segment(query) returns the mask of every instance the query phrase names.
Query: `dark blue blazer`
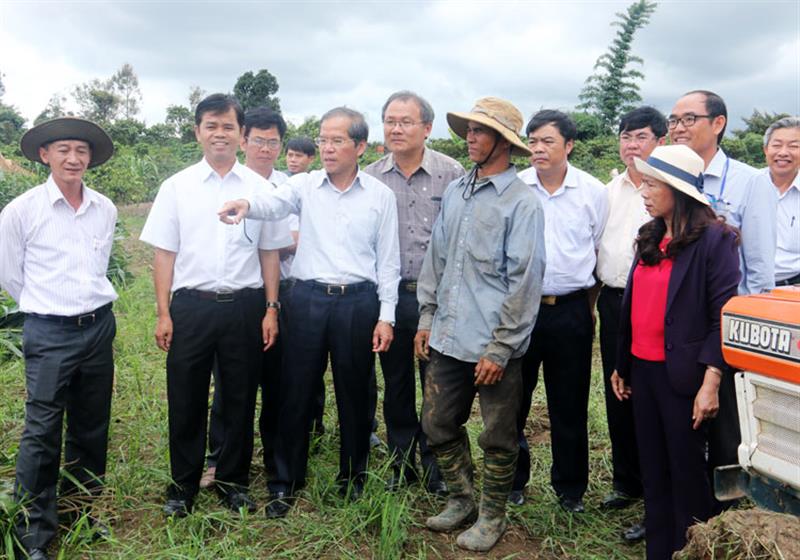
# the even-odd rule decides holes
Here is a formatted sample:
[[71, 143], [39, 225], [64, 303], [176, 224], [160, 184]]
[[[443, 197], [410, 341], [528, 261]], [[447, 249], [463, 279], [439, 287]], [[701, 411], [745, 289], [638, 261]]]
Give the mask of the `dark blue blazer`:
[[[725, 370], [725, 363], [722, 356], [720, 327], [722, 306], [732, 297], [736, 295], [740, 277], [739, 256], [735, 233], [716, 223], [709, 226], [698, 240], [688, 246], [675, 258], [669, 280], [664, 329], [666, 367], [670, 383], [675, 392], [687, 396], [695, 396], [703, 382], [706, 364]], [[618, 374], [629, 381], [631, 361], [631, 301], [634, 271], [639, 262], [638, 254], [630, 271], [622, 302], [617, 367]]]

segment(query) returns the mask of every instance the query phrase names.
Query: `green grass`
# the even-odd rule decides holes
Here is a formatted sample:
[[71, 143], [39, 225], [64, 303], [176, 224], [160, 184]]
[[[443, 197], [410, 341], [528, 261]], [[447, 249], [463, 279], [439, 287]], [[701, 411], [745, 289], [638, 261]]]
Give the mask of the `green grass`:
[[[610, 461], [599, 360], [595, 360], [590, 403], [590, 486], [585, 498], [587, 513], [574, 517], [561, 511], [549, 485], [550, 453], [543, 387], [537, 388], [528, 433], [532, 446], [532, 477], [525, 506], [511, 509], [509, 531], [490, 555], [466, 555], [455, 546], [455, 535], [436, 535], [424, 529], [424, 520], [443, 504], [416, 487], [392, 495], [382, 490], [389, 473], [384, 448], [372, 452], [369, 477], [363, 499], [349, 504], [338, 497], [334, 483], [338, 462], [338, 438], [334, 399], [329, 373], [325, 424], [327, 429], [310, 460], [308, 485], [286, 520], [266, 520], [262, 510], [241, 519], [220, 506], [213, 492], [202, 491], [193, 515], [183, 520], [165, 520], [160, 511], [169, 477], [165, 356], [154, 344], [155, 305], [149, 270], [149, 251], [134, 240], [143, 223], [143, 210], [126, 210], [119, 214], [132, 238], [127, 243], [134, 275], [115, 305], [119, 331], [115, 343], [116, 368], [106, 492], [97, 505], [99, 516], [112, 524], [113, 540], [92, 545], [85, 523], [61, 534], [60, 558], [245, 559], [279, 558], [320, 559], [470, 558], [477, 557], [526, 559], [539, 558], [633, 559], [643, 557], [644, 546], [629, 547], [620, 542], [619, 532], [642, 515], [641, 505], [616, 513], [601, 512], [598, 507], [603, 495], [610, 490]], [[11, 360], [0, 366], [0, 539], [9, 535], [8, 518], [14, 507], [7, 499], [13, 483], [14, 459], [24, 420], [24, 372], [21, 360]], [[253, 498], [263, 507], [267, 494], [258, 442], [251, 472]], [[478, 467], [482, 463], [476, 439], [482, 425], [476, 413], [468, 426]], [[385, 441], [383, 421], [379, 433]]]

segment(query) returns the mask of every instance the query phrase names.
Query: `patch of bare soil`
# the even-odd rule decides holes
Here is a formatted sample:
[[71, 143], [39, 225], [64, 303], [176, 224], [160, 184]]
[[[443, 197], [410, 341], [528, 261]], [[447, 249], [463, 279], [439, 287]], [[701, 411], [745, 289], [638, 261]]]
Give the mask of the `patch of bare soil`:
[[522, 560], [552, 560], [556, 558], [549, 553], [541, 552], [541, 540], [534, 538], [523, 528], [510, 525], [503, 536], [493, 549], [486, 553], [479, 553], [462, 550], [456, 544], [456, 539], [460, 531], [455, 531], [451, 533], [437, 533], [429, 530], [424, 527], [409, 527], [410, 532], [424, 532], [424, 538], [428, 547], [427, 557], [431, 559], [452, 560], [487, 559]]
[[776, 513], [759, 509], [728, 511], [704, 523], [691, 527], [688, 532], [688, 542], [684, 550], [674, 553], [673, 560], [787, 560], [800, 558], [800, 518], [791, 515]]

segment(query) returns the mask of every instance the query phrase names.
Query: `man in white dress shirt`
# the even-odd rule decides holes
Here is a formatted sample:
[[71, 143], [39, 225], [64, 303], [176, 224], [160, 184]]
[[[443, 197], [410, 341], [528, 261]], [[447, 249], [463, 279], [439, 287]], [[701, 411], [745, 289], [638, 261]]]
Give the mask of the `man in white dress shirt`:
[[[281, 115], [269, 107], [256, 107], [245, 112], [245, 121], [241, 148], [245, 155], [245, 165], [269, 181], [269, 188], [275, 188], [289, 178], [286, 174], [274, 168], [274, 164], [281, 151], [283, 137], [287, 127]], [[274, 440], [279, 406], [278, 393], [282, 354], [280, 339], [264, 353], [261, 380], [261, 408], [259, 418], [259, 430], [262, 443], [264, 464], [268, 479], [274, 477]], [[208, 469], [201, 479], [200, 488], [210, 487], [215, 481], [216, 465], [224, 438], [224, 428], [222, 410], [222, 395], [215, 371], [215, 389], [210, 418], [208, 443], [209, 453], [207, 461]], [[293, 244], [287, 247], [262, 251], [260, 255], [263, 270], [266, 277], [267, 293], [278, 293], [279, 282], [288, 279], [291, 261], [282, 261], [280, 253], [288, 249], [295, 250]], [[297, 217], [293, 215], [285, 220], [295, 242], [298, 228]]]
[[768, 175], [778, 194], [777, 225], [777, 242], [775, 262], [775, 285], [782, 286], [800, 284], [800, 172], [800, 117], [786, 117], [775, 122], [767, 130], [764, 137], [764, 149], [767, 165], [763, 172]]
[[[646, 159], [656, 146], [665, 144], [667, 130], [666, 117], [654, 108], [645, 106], [637, 108], [623, 115], [619, 124], [619, 155], [627, 169], [606, 185], [609, 201], [609, 216], [599, 245], [596, 274], [602, 285], [597, 303], [601, 357], [604, 377], [607, 418], [612, 454], [612, 492], [603, 499], [602, 507], [606, 509], [618, 509], [626, 507], [642, 496], [642, 486], [631, 404], [630, 400], [620, 401], [614, 395], [609, 381], [616, 365], [617, 347], [622, 297], [634, 256], [634, 242], [640, 227], [651, 219], [645, 208], [641, 193], [642, 176], [634, 166], [634, 158]], [[634, 542], [644, 537], [644, 524], [636, 524], [623, 533], [625, 541]]]
[[[15, 522], [18, 536], [29, 558], [48, 559], [46, 549], [56, 534], [58, 523], [56, 496], [62, 440], [62, 423], [66, 412], [65, 470], [71, 475], [63, 479], [59, 495], [78, 494], [81, 487], [96, 495], [101, 489], [106, 466], [108, 432], [114, 368], [112, 348], [116, 327], [111, 307], [117, 296], [106, 275], [118, 211], [108, 198], [88, 188], [82, 181], [87, 169], [104, 163], [113, 155], [113, 142], [98, 125], [77, 118], [59, 118], [41, 124], [28, 131], [21, 140], [21, 151], [29, 159], [50, 167], [49, 179], [11, 201], [0, 214], [0, 282], [26, 315], [23, 330], [26, 383], [25, 424], [17, 455], [15, 499], [25, 505]], [[97, 523], [98, 534], [108, 529]]]
[[292, 281], [284, 304], [286, 344], [276, 456], [278, 478], [270, 483], [272, 498], [267, 508], [267, 517], [283, 517], [289, 512], [294, 492], [305, 485], [308, 454], [310, 416], [318, 379], [330, 354], [341, 434], [338, 482], [341, 495], [355, 499], [361, 495], [366, 474], [371, 424], [369, 405], [369, 379], [373, 375], [374, 353], [386, 351], [392, 341], [400, 273], [397, 211], [394, 193], [382, 182], [358, 169], [358, 159], [365, 150], [369, 130], [362, 114], [341, 106], [327, 112], [321, 119], [320, 135], [317, 140], [324, 169], [294, 176], [276, 190], [255, 193], [247, 199], [227, 202], [219, 212], [223, 222], [238, 223], [243, 217], [270, 220], [282, 219], [291, 213], [300, 215], [300, 240], [292, 267]]
[[205, 447], [210, 373], [216, 356], [224, 433], [216, 470], [216, 487], [225, 506], [234, 511], [244, 508], [254, 512], [255, 505], [248, 495], [249, 469], [252, 456], [255, 400], [261, 372], [263, 351], [274, 344], [278, 326], [277, 286], [269, 276], [269, 266], [263, 266], [264, 252], [293, 243], [286, 225], [247, 220], [232, 229], [216, 222], [214, 212], [226, 199], [252, 196], [256, 192], [266, 192], [274, 188], [259, 174], [240, 164], [236, 158], [244, 123], [244, 113], [234, 97], [215, 93], [202, 101], [195, 111], [195, 134], [203, 149], [204, 159], [167, 179], [161, 186], [140, 237], [154, 247], [154, 279], [158, 316], [155, 336], [158, 347], [167, 352], [167, 392], [169, 411], [170, 462], [172, 479], [164, 508], [166, 515], [183, 517], [191, 511], [202, 473]]
[[522, 504], [524, 487], [529, 478], [530, 456], [524, 431], [539, 370], [542, 364], [551, 428], [552, 465], [551, 483], [563, 509], [575, 513], [584, 512], [582, 497], [588, 485], [588, 407], [593, 331], [593, 299], [588, 292], [595, 287], [594, 273], [597, 247], [607, 220], [608, 198], [604, 185], [588, 174], [570, 165], [567, 158], [573, 147], [577, 129], [570, 117], [560, 111], [543, 110], [533, 115], [526, 128], [532, 166], [518, 175], [539, 197], [544, 208], [546, 261], [541, 304], [529, 347], [523, 360], [524, 399], [518, 420], [520, 451], [512, 494], [508, 497], [512, 503]]

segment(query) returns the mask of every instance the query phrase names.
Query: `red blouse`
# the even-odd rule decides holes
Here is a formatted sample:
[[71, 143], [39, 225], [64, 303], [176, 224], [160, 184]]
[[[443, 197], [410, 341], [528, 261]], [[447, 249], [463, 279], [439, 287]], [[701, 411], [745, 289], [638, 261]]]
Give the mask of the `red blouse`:
[[[664, 328], [668, 287], [673, 264], [673, 260], [664, 258], [656, 266], [648, 266], [640, 261], [634, 271], [633, 278], [631, 317], [632, 336], [631, 353], [638, 358], [650, 361], [665, 361]], [[671, 238], [664, 237], [659, 246], [664, 253]]]

